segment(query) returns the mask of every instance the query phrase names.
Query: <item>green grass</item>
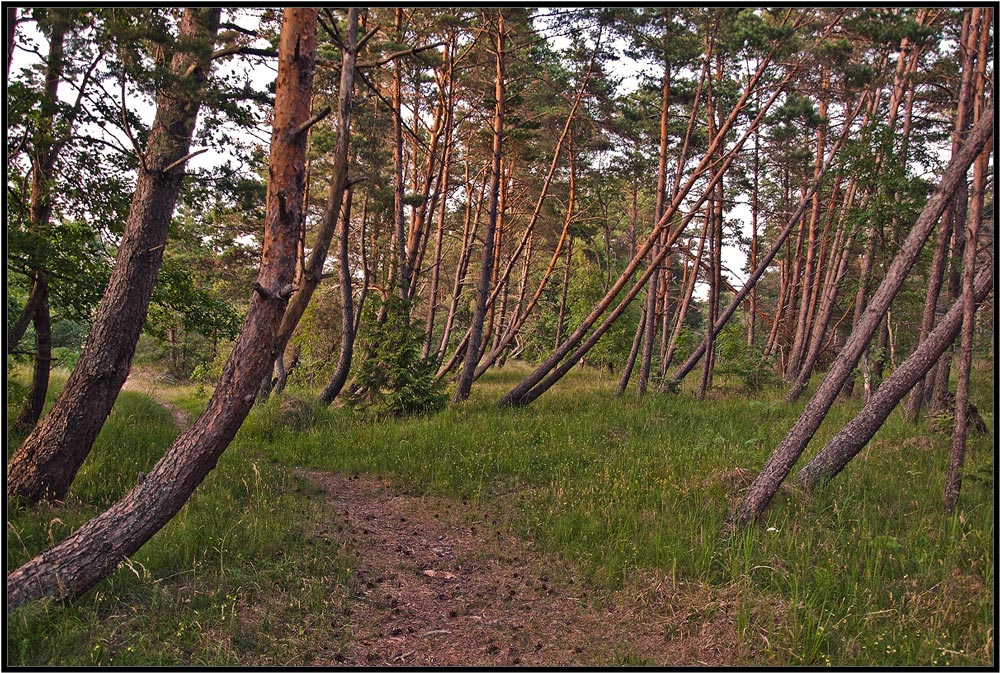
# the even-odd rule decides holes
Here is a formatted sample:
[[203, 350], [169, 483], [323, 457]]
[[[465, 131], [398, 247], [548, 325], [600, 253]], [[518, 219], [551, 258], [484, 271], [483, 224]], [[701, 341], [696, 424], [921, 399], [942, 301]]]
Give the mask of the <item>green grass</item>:
[[[775, 663], [815, 665], [990, 664], [993, 612], [993, 450], [990, 436], [971, 440], [962, 497], [953, 516], [941, 507], [950, 438], [930, 431], [926, 421], [915, 427], [894, 415], [857, 459], [834, 482], [810, 495], [798, 490], [794, 479], [778, 494], [761, 525], [730, 535], [724, 525], [730, 507], [797, 417], [808, 397], [788, 407], [775, 389], [756, 398], [730, 395], [703, 403], [688, 395], [613, 398], [609, 379], [596, 386], [593, 374], [576, 373], [526, 409], [498, 410], [492, 404], [523, 372], [514, 370], [483, 380], [469, 403], [433, 416], [372, 422], [342, 410], [327, 411], [305, 434], [284, 431], [276, 405], [249, 419], [243, 438], [276, 463], [393, 475], [405, 489], [486, 501], [507, 499], [514, 504], [512, 527], [579, 566], [599, 586], [624, 587], [635, 570], [650, 570], [717, 588], [742, 587], [735, 611], [747, 621], [770, 619], [773, 625], [744, 624], [746, 633], [764, 631]], [[861, 406], [854, 400], [837, 404], [798, 466], [802, 466]], [[975, 401], [992, 427], [991, 381], [978, 386]], [[763, 616], [753, 608], [765, 596], [777, 600], [781, 614]]]
[[[525, 371], [511, 367], [480, 379], [469, 402], [434, 415], [377, 421], [346, 409], [323, 409], [274, 401], [254, 410], [223, 459], [187, 507], [124, 568], [86, 597], [68, 606], [36, 607], [16, 614], [7, 637], [12, 663], [244, 663], [308, 661], [318, 638], [350, 638], [342, 627], [329, 626], [344, 597], [349, 556], [308, 541], [309, 505], [288, 473], [291, 466], [391, 475], [405, 490], [471, 499], [506, 514], [509, 527], [572, 563], [596, 586], [627, 589], [635, 578], [649, 572], [709, 588], [731, 602], [743, 664], [825, 665], [992, 665], [993, 644], [993, 437], [972, 438], [962, 495], [953, 515], [941, 509], [950, 438], [932, 431], [926, 420], [914, 427], [895, 414], [845, 472], [814, 494], [800, 491], [793, 480], [777, 495], [760, 526], [728, 533], [724, 522], [730, 507], [796, 418], [807, 399], [785, 406], [777, 389], [752, 397], [726, 392], [701, 403], [688, 394], [612, 397], [614, 377], [576, 371], [526, 409], [497, 410], [493, 404]], [[138, 395], [123, 395], [72, 493], [79, 500], [63, 510], [14, 515], [8, 522], [8, 564], [35, 553], [114, 499], [165, 446], [172, 431], [169, 416]], [[836, 406], [797, 466], [804, 464], [861, 406], [853, 400]], [[993, 428], [992, 377], [978, 371], [972, 398]], [[193, 414], [205, 401], [188, 391], [173, 400]], [[272, 601], [271, 581], [285, 612], [260, 609]], [[131, 447], [125, 436], [153, 436], [158, 438]], [[326, 577], [315, 586], [300, 587], [302, 577]], [[300, 635], [293, 625], [316, 623]], [[290, 391], [309, 400], [313, 391]]]
[[[31, 605], [7, 616], [7, 652], [12, 665], [161, 665], [308, 665], [322, 648], [334, 647], [346, 637], [340, 619], [351, 557], [341, 548], [327, 546], [308, 526], [316, 515], [301, 492], [302, 484], [282, 470], [232, 446], [185, 507], [170, 523], [115, 573], [82, 598], [69, 604], [47, 603]], [[135, 483], [137, 471], [147, 472], [178, 433], [168, 412], [145, 395], [122, 392], [91, 453], [81, 469], [64, 506], [17, 511], [7, 508], [7, 563], [10, 570], [59, 540], [121, 497]], [[196, 413], [206, 400], [183, 398], [175, 402]], [[8, 432], [8, 455], [21, 439]], [[8, 411], [17, 404], [16, 393], [8, 398]], [[65, 378], [54, 381], [60, 389]]]

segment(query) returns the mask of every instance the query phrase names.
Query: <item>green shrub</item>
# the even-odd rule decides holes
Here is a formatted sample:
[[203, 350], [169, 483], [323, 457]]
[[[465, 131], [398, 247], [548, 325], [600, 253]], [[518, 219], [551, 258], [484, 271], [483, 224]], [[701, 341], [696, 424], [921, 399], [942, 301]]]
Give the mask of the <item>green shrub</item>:
[[[372, 320], [368, 329], [359, 340], [357, 353], [362, 355], [351, 392], [347, 397], [348, 404], [378, 413], [386, 413], [397, 416], [440, 410], [447, 402], [443, 383], [435, 380], [436, 367], [434, 361], [420, 357], [423, 338], [422, 329], [406, 320], [406, 307], [398, 297], [391, 297], [386, 300], [386, 319], [382, 325]], [[374, 301], [370, 309], [377, 312], [379, 302]]]
[[773, 356], [767, 356], [759, 345], [748, 346], [737, 325], [730, 323], [720, 333], [717, 340], [719, 363], [716, 369], [718, 373], [736, 378], [747, 392], [755, 393], [760, 391], [768, 385], [775, 382], [774, 370], [775, 364]]

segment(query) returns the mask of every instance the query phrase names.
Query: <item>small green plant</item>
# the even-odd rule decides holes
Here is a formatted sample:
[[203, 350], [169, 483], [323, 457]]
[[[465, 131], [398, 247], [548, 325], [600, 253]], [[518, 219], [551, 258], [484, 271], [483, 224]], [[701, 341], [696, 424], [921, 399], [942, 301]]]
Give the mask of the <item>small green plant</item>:
[[759, 346], [748, 346], [736, 325], [727, 325], [718, 338], [717, 344], [720, 362], [716, 370], [721, 374], [733, 376], [740, 381], [745, 391], [752, 393], [759, 392], [774, 381], [774, 358], [767, 356]]
[[[434, 361], [420, 357], [423, 335], [421, 330], [406, 319], [407, 308], [399, 298], [390, 295], [385, 301], [386, 320], [381, 325], [372, 319], [371, 327], [360, 339], [358, 351], [362, 356], [351, 393], [346, 400], [352, 406], [365, 408], [374, 412], [399, 416], [441, 410], [447, 401], [443, 383], [434, 380], [435, 366]], [[372, 302], [371, 311], [379, 311], [378, 302]]]
[[205, 385], [206, 381], [208, 378], [208, 371], [206, 365], [203, 363], [198, 363], [193, 369], [189, 378], [196, 384], [194, 393], [196, 397], [203, 398], [206, 392]]

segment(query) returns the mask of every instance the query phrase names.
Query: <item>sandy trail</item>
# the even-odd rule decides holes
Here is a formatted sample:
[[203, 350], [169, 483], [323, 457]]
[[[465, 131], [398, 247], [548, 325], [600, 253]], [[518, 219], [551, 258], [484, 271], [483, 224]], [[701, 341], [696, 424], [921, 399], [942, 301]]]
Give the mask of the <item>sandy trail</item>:
[[553, 666], [635, 664], [682, 665], [723, 665], [736, 663], [737, 645], [733, 597], [652, 577], [639, 578], [628, 591], [593, 593], [563, 562], [538, 552], [530, 542], [511, 536], [489, 514], [459, 500], [401, 494], [387, 479], [314, 471], [300, 472], [318, 491], [319, 535], [345, 545], [359, 558], [351, 588], [355, 594], [348, 619], [351, 637], [343, 650], [329, 653], [329, 660], [316, 662], [321, 665], [496, 666]]

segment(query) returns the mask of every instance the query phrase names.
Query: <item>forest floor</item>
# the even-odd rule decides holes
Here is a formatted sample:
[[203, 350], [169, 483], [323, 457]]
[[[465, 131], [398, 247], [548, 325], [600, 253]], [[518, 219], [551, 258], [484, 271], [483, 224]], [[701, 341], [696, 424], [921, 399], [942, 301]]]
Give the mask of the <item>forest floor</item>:
[[[734, 603], [718, 592], [646, 574], [624, 591], [593, 591], [584, 586], [565, 563], [535, 550], [533, 543], [505, 533], [498, 512], [488, 513], [464, 500], [402, 494], [389, 480], [368, 475], [353, 475], [324, 471], [300, 471], [321, 497], [314, 500], [316, 533], [356, 555], [348, 628], [354, 637], [341, 651], [331, 652], [316, 665], [501, 666], [574, 666], [604, 663], [722, 666], [737, 664]], [[181, 432], [191, 424], [188, 413], [173, 403], [164, 390], [148, 377], [127, 379], [124, 389], [145, 394], [168, 411]]]
[[[529, 409], [498, 412], [492, 403], [517, 373], [496, 372], [480, 386], [479, 399], [432, 415], [377, 420], [348, 409], [320, 409], [308, 403], [313, 391], [254, 409], [232, 446], [181, 513], [124, 567], [79, 601], [33, 607], [8, 616], [7, 652], [17, 665], [232, 666], [584, 666], [991, 665], [994, 661], [994, 452], [990, 435], [974, 435], [959, 511], [948, 514], [938, 505], [946, 474], [949, 437], [928, 421], [916, 427], [895, 415], [840, 481], [808, 495], [790, 486], [773, 504], [764, 523], [731, 536], [723, 524], [729, 507], [800, 411], [770, 389], [753, 398], [734, 393], [704, 403], [689, 395], [613, 399], [610, 384], [586, 371]], [[8, 513], [7, 564], [12, 568], [45, 549], [125, 494], [204, 408], [206, 390], [139, 370], [130, 380], [74, 484], [72, 497], [60, 508]], [[976, 379], [976, 401], [992, 429], [992, 366]], [[854, 415], [858, 401], [838, 404], [820, 442]], [[49, 398], [55, 397], [69, 372], [57, 377]], [[16, 447], [21, 439], [8, 428], [8, 444]], [[27, 376], [19, 376], [17, 391], [27, 391]], [[22, 401], [8, 396], [8, 414]]]
[[365, 475], [350, 475], [321, 471], [301, 472], [317, 490], [318, 535], [345, 545], [359, 560], [353, 575], [349, 627], [352, 635], [342, 651], [330, 652], [321, 665], [509, 666], [552, 666], [608, 664], [733, 665], [737, 651], [734, 598], [721, 592], [649, 575], [638, 578], [627, 590], [595, 592], [583, 584], [567, 565], [534, 549], [532, 543], [507, 534], [496, 512], [486, 512], [464, 500], [402, 494], [389, 480]]

